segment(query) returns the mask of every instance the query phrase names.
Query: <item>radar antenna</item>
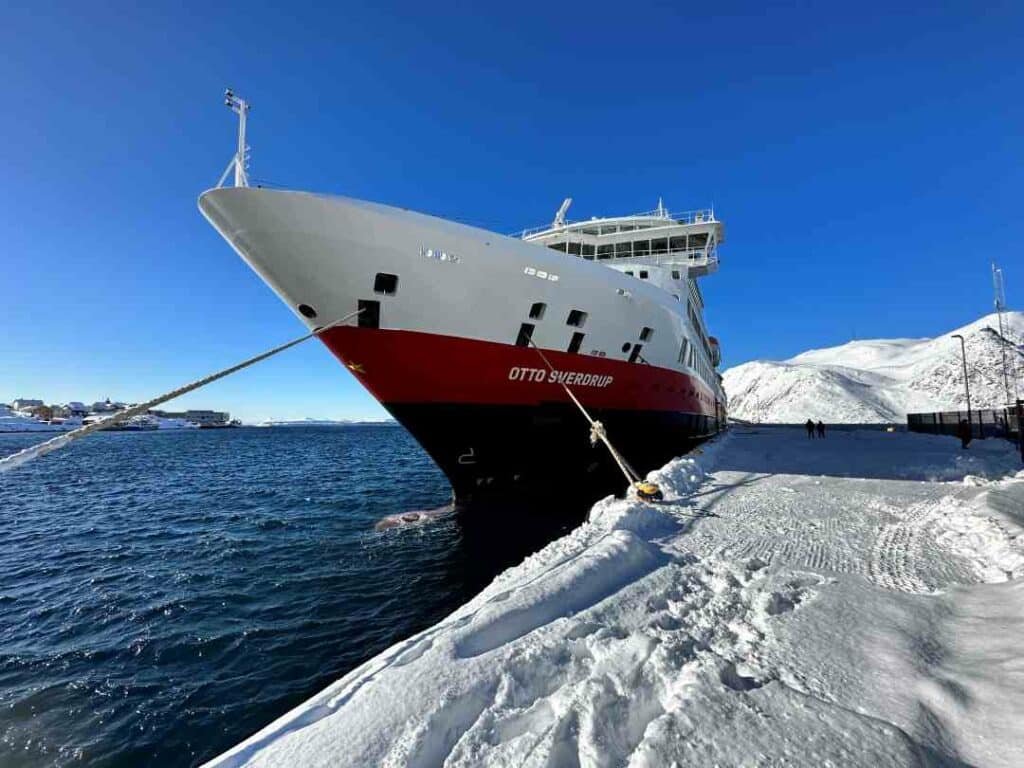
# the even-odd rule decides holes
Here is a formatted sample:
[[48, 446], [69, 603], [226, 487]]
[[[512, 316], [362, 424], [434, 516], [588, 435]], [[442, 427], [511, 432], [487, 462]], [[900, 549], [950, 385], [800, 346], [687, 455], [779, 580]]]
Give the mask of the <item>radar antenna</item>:
[[246, 128], [247, 116], [250, 106], [245, 100], [235, 95], [231, 89], [226, 89], [225, 94], [225, 105], [239, 116], [239, 126], [237, 150], [221, 177], [217, 185], [218, 188], [223, 186], [230, 172], [234, 169], [234, 187], [249, 187], [249, 182], [247, 174], [249, 155], [249, 147], [246, 142]]

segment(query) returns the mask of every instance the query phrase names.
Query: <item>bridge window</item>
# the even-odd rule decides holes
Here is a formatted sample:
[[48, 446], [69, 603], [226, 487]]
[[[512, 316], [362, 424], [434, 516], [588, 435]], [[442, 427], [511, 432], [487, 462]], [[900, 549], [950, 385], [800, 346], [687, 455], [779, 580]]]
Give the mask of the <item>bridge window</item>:
[[627, 258], [631, 256], [631, 243], [625, 242], [627, 243], [615, 243], [615, 258]]
[[520, 347], [528, 347], [530, 344], [535, 326], [529, 323], [523, 323], [520, 327], [518, 335], [515, 344]]
[[681, 342], [681, 346], [678, 358], [678, 362], [685, 365], [688, 349], [688, 340], [684, 337]]
[[570, 242], [568, 245], [568, 253], [572, 255], [581, 255], [581, 244], [578, 242]]
[[563, 242], [561, 243], [550, 244], [548, 247], [554, 250], [565, 252], [566, 250], [566, 244]]
[[614, 246], [609, 244], [607, 245], [601, 245], [597, 246], [597, 257], [599, 260], [604, 259], [612, 258]]
[[569, 354], [574, 354], [578, 353], [580, 349], [585, 336], [585, 334], [581, 332], [574, 332], [567, 350]]
[[671, 237], [670, 240], [670, 250], [675, 251], [686, 250], [686, 237]]
[[652, 254], [664, 254], [667, 250], [668, 242], [667, 238], [661, 238], [659, 239], [655, 239], [651, 241], [651, 250]]
[[578, 327], [583, 327], [587, 318], [587, 313], [577, 309], [572, 309], [569, 314], [566, 321], [567, 325]]
[[633, 243], [633, 252], [634, 256], [648, 256], [650, 249], [650, 240], [645, 240], [643, 241], [637, 241]]
[[591, 260], [595, 253], [595, 246], [590, 244], [582, 244], [582, 254], [584, 258], [590, 257]]
[[528, 316], [532, 319], [539, 320], [543, 319], [546, 308], [546, 304], [542, 302], [539, 302], [532, 305]]
[[397, 292], [398, 277], [397, 275], [386, 273], [377, 273], [375, 277], [374, 286], [374, 292], [379, 294], [388, 295], [393, 295]]

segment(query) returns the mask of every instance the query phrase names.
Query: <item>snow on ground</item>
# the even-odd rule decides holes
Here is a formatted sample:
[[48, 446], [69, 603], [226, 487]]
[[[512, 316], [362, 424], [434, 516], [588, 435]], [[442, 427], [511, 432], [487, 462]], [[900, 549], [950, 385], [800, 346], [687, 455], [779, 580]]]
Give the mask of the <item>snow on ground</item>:
[[812, 441], [799, 428], [741, 428], [651, 474], [667, 494], [659, 505], [607, 498], [593, 507], [588, 522], [496, 578], [482, 593], [434, 627], [393, 646], [210, 764], [218, 766], [387, 766], [950, 765], [1021, 766], [1024, 761], [1024, 473], [1010, 444], [998, 440], [975, 442], [964, 452], [952, 438], [880, 431], [840, 432]]
[[802, 423], [808, 418], [834, 423], [880, 423], [905, 421], [906, 413], [966, 409], [961, 346], [951, 335], [957, 333], [964, 335], [969, 369], [968, 377], [974, 407], [994, 407], [1006, 402], [1003, 374], [1003, 351], [1007, 352], [1009, 371], [1014, 363], [1022, 376], [1024, 370], [1024, 312], [1008, 312], [1004, 314], [1004, 331], [1014, 347], [999, 339], [997, 315], [992, 314], [934, 339], [856, 340], [840, 346], [806, 352], [784, 361], [754, 361], [729, 369], [722, 374], [732, 417], [758, 422]]

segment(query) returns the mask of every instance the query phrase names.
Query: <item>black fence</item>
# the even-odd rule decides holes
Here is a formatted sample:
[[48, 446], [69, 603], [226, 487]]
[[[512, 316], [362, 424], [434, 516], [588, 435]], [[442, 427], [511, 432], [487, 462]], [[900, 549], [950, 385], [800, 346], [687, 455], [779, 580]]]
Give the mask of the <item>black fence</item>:
[[994, 437], [1009, 439], [1022, 447], [1022, 456], [1024, 456], [1024, 442], [1021, 438], [1021, 423], [1024, 419], [1024, 401], [1018, 400], [1015, 406], [992, 409], [978, 409], [929, 413], [907, 414], [908, 431], [915, 432], [960, 436], [960, 422], [966, 419], [970, 423], [972, 436], [976, 439]]

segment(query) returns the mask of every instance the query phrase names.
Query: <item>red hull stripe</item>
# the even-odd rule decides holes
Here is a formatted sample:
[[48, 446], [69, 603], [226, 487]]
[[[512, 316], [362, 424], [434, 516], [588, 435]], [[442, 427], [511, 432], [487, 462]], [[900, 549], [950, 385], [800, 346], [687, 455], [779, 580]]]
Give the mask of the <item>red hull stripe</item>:
[[381, 403], [450, 403], [516, 405], [538, 405], [545, 402], [563, 402], [567, 396], [557, 380], [562, 378], [587, 408], [602, 409], [675, 411], [715, 416], [715, 395], [697, 378], [657, 366], [549, 350], [543, 351], [557, 373], [549, 371], [538, 353], [532, 348], [411, 331], [375, 329], [343, 326], [328, 330], [319, 338]]

